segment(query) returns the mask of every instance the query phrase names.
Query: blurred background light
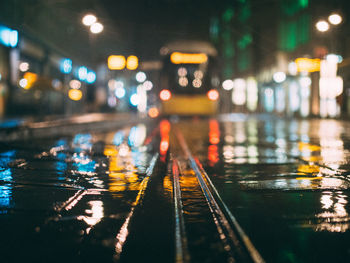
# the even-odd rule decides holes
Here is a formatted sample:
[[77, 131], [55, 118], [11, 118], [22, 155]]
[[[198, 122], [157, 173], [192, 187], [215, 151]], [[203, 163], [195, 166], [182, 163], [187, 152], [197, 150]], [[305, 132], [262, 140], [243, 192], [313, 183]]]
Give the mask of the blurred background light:
[[202, 83], [201, 79], [197, 78], [195, 78], [192, 82], [192, 86], [196, 88], [200, 88], [202, 84]]
[[153, 83], [150, 81], [146, 81], [143, 83], [143, 87], [146, 91], [150, 91], [153, 87]]
[[29, 63], [25, 62], [21, 62], [19, 65], [19, 69], [21, 72], [25, 72], [29, 70]]
[[84, 16], [82, 20], [82, 23], [87, 26], [90, 26], [94, 24], [97, 20], [96, 16], [92, 14], [88, 14]]
[[126, 60], [124, 56], [120, 55], [112, 55], [108, 57], [108, 62], [107, 62], [109, 70], [121, 70], [125, 68], [126, 64]]
[[175, 64], [201, 64], [207, 62], [208, 58], [206, 54], [202, 53], [194, 54], [196, 53], [187, 53], [173, 52], [170, 57], [171, 62]]
[[78, 68], [78, 76], [79, 80], [84, 81], [86, 80], [88, 72], [88, 69], [84, 66], [82, 66]]
[[311, 81], [312, 82], [310, 77], [306, 76], [302, 77], [300, 77], [299, 81], [301, 86], [304, 87], [309, 87], [311, 85]]
[[178, 82], [180, 86], [185, 87], [188, 85], [188, 81], [187, 77], [180, 77]]
[[200, 70], [196, 70], [194, 73], [194, 77], [197, 79], [202, 79], [204, 75], [202, 71]]
[[101, 23], [97, 22], [96, 22], [92, 24], [90, 28], [90, 30], [93, 34], [97, 34], [102, 32], [104, 27], [103, 26]]
[[251, 111], [255, 111], [257, 107], [258, 99], [258, 88], [256, 79], [253, 77], [248, 77], [247, 82], [247, 108]]
[[183, 67], [180, 67], [178, 70], [178, 76], [183, 77], [185, 77], [187, 74], [187, 69]]
[[8, 47], [16, 47], [18, 43], [18, 32], [17, 30], [13, 30], [9, 28], [4, 26], [0, 26], [0, 44], [1, 44]]
[[73, 81], [72, 79], [69, 83], [70, 88], [73, 89], [80, 89], [81, 87], [81, 82], [78, 80], [73, 79]]
[[132, 70], [134, 70], [138, 68], [138, 57], [137, 57], [133, 55], [132, 55], [128, 57], [126, 63], [126, 65], [127, 69]]
[[321, 32], [325, 32], [328, 31], [329, 27], [329, 25], [326, 21], [322, 20], [320, 22], [319, 20], [316, 24], [316, 29]]
[[331, 24], [336, 25], [340, 24], [342, 21], [342, 17], [338, 14], [331, 14], [328, 18], [328, 20]]
[[337, 63], [341, 63], [343, 60], [342, 56], [340, 55], [334, 54], [330, 53], [332, 54], [327, 54], [326, 56], [326, 60], [329, 61]]
[[60, 65], [60, 71], [65, 74], [67, 74], [71, 73], [72, 69], [72, 60], [67, 58], [63, 58], [62, 60], [61, 58]]
[[131, 95], [130, 98], [130, 104], [133, 106], [137, 106], [139, 102], [140, 99], [138, 94], [135, 93]]
[[229, 90], [233, 89], [234, 85], [234, 84], [233, 80], [228, 79], [226, 80], [222, 83], [222, 85], [223, 89], [228, 90]]
[[155, 107], [151, 107], [148, 111], [148, 113], [149, 117], [154, 118], [158, 117], [159, 115], [159, 110]]
[[[38, 75], [35, 73], [30, 72], [26, 72], [23, 77], [26, 81], [26, 83], [27, 84], [23, 86], [21, 85], [22, 88], [26, 89], [30, 89], [37, 80], [38, 79]], [[21, 80], [23, 85], [25, 82], [25, 81], [23, 81]]]
[[143, 72], [141, 71], [136, 74], [136, 78], [137, 82], [141, 83], [145, 81], [147, 78], [146, 74]]
[[96, 81], [96, 73], [92, 71], [89, 71], [87, 74], [87, 75], [86, 79], [87, 83], [92, 84]]
[[122, 86], [118, 86], [120, 87], [116, 87], [115, 94], [115, 96], [119, 99], [121, 99], [125, 97], [126, 92], [124, 87]]
[[264, 93], [264, 102], [265, 110], [268, 112], [272, 112], [274, 109], [274, 92], [272, 88], [265, 88]]
[[68, 92], [68, 96], [71, 100], [76, 101], [78, 101], [82, 99], [83, 94], [81, 90], [77, 89], [70, 89]]
[[232, 101], [235, 105], [242, 105], [246, 103], [246, 82], [244, 79], [238, 78], [233, 81]]
[[116, 80], [115, 87], [118, 88], [124, 88], [124, 82], [120, 80], [118, 80], [117, 82]]
[[25, 89], [28, 83], [27, 79], [23, 78], [19, 81], [19, 86]]
[[165, 89], [161, 91], [159, 97], [160, 95], [160, 99], [164, 101], [166, 101], [170, 100], [171, 96], [171, 92], [168, 90]]
[[286, 74], [283, 72], [277, 72], [273, 74], [273, 78], [276, 83], [281, 83], [285, 81], [286, 79]]
[[297, 67], [297, 71], [300, 72], [313, 72], [320, 71], [321, 60], [319, 59], [301, 58], [297, 58], [295, 61]]
[[218, 100], [219, 96], [219, 94], [217, 90], [211, 89], [213, 90], [208, 91], [207, 96], [210, 100], [214, 101]]
[[107, 83], [109, 90], [111, 90], [112, 91], [116, 89], [116, 80], [112, 79], [111, 78], [108, 82], [108, 85]]
[[288, 65], [288, 73], [293, 76], [297, 75], [298, 71], [298, 70], [297, 66], [295, 62], [290, 62]]

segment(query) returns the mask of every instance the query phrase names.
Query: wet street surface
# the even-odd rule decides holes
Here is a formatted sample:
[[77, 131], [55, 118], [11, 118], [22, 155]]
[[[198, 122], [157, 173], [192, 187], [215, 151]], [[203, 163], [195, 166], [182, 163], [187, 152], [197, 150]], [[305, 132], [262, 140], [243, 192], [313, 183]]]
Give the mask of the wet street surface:
[[148, 124], [126, 125], [119, 129], [105, 131], [99, 130], [50, 138], [0, 143], [0, 242], [1, 262], [231, 262], [350, 262], [349, 178], [350, 174], [350, 122], [324, 119], [290, 120], [264, 115], [252, 116], [233, 114], [209, 118], [171, 118]]

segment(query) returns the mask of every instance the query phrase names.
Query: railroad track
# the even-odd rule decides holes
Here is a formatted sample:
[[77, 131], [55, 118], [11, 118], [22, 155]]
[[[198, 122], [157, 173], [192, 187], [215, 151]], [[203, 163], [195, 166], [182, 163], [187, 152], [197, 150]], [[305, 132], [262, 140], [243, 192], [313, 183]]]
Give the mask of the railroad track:
[[[201, 190], [202, 198], [202, 207], [204, 200], [209, 209], [211, 217], [211, 223], [215, 225], [216, 231], [223, 249], [218, 258], [220, 258], [220, 263], [224, 259], [228, 262], [249, 262], [260, 263], [265, 262], [253, 244], [223, 200], [198, 159], [193, 155], [183, 135], [180, 130], [175, 128], [174, 133], [176, 138], [174, 148], [178, 150], [170, 154], [171, 158], [168, 171], [171, 173], [173, 184], [174, 213], [175, 217], [175, 246], [176, 250], [175, 257], [175, 262], [180, 263], [192, 262], [192, 256], [191, 250], [195, 250], [188, 240], [191, 239], [186, 231], [186, 227], [191, 224], [186, 222], [186, 219], [183, 202], [184, 196], [182, 192], [181, 182], [181, 178], [185, 174], [190, 174], [197, 179], [197, 183], [199, 187], [193, 189], [194, 194], [198, 196], [198, 188]], [[209, 238], [208, 241], [215, 243], [215, 238]], [[180, 167], [186, 167], [186, 171], [182, 171]], [[196, 257], [193, 261], [197, 261], [200, 259]], [[198, 203], [198, 198], [194, 201]]]

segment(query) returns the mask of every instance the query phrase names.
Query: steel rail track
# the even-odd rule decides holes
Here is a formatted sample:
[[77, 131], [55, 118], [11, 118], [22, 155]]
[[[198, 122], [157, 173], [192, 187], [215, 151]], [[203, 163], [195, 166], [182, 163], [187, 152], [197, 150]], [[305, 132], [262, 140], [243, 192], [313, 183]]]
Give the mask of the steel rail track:
[[196, 176], [204, 196], [206, 200], [212, 215], [221, 240], [225, 249], [227, 252], [229, 257], [229, 261], [234, 262], [245, 262], [264, 263], [264, 260], [240, 225], [239, 224], [236, 219], [230, 211], [207, 174], [198, 160], [192, 154], [187, 144], [185, 139], [180, 130], [176, 129], [175, 133], [179, 143], [190, 165]]

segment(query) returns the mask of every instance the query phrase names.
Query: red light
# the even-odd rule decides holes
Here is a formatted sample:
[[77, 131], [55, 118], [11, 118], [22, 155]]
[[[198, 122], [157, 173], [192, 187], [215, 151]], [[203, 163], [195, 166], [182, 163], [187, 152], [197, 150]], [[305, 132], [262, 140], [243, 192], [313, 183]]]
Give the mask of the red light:
[[160, 94], [160, 99], [164, 101], [166, 101], [170, 100], [171, 96], [171, 92], [168, 90], [165, 89], [161, 91]]
[[168, 138], [166, 139], [161, 141], [160, 146], [160, 153], [161, 155], [165, 155], [169, 147], [169, 143]]
[[209, 142], [212, 144], [218, 144], [220, 141], [220, 135], [219, 124], [217, 120], [212, 119], [209, 123]]
[[219, 94], [217, 90], [213, 90], [213, 89], [209, 91], [208, 91], [207, 95], [210, 100], [214, 101], [218, 99], [219, 98]]

